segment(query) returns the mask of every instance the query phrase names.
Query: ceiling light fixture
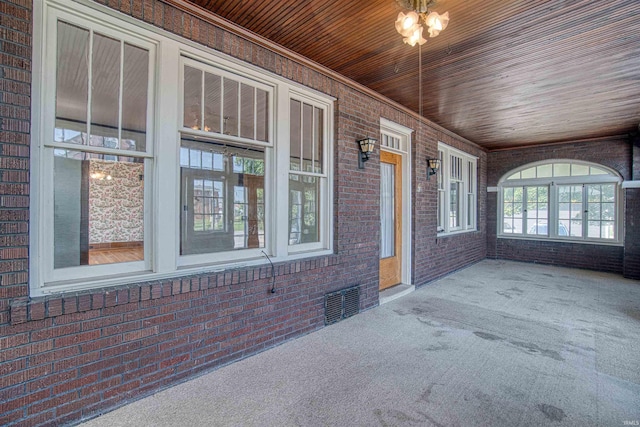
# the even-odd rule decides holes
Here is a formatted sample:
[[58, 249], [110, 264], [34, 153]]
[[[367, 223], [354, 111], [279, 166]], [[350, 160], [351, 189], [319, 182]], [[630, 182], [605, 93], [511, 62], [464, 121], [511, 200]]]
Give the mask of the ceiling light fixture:
[[441, 15], [434, 11], [429, 11], [430, 7], [435, 6], [436, 0], [396, 0], [401, 7], [410, 10], [408, 13], [400, 12], [395, 23], [396, 30], [404, 37], [403, 42], [415, 47], [416, 44], [423, 45], [427, 41], [422, 34], [424, 29], [421, 23], [422, 21], [428, 28], [429, 37], [435, 37], [448, 26], [449, 18], [448, 11]]

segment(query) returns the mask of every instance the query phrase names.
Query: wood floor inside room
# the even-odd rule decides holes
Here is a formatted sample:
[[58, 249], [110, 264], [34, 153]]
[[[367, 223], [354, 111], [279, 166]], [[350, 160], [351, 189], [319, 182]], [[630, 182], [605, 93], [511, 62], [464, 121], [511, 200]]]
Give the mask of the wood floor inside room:
[[117, 263], [126, 262], [139, 261], [144, 259], [144, 250], [142, 246], [137, 247], [112, 248], [94, 249], [89, 250], [89, 265], [95, 265]]

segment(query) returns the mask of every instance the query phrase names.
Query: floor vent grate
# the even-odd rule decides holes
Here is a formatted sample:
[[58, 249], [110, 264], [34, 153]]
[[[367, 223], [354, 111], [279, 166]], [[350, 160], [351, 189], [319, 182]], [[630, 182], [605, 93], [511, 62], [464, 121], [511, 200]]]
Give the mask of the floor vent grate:
[[329, 293], [325, 295], [325, 325], [329, 325], [359, 313], [359, 286], [354, 286], [342, 290]]

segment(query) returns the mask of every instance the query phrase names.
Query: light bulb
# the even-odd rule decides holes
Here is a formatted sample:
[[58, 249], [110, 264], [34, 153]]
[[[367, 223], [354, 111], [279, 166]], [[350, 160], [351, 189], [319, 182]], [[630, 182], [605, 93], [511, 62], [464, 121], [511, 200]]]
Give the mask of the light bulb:
[[398, 33], [405, 37], [409, 37], [414, 32], [417, 25], [419, 21], [419, 17], [417, 13], [413, 11], [406, 13], [400, 12], [397, 19], [395, 23], [395, 27]]

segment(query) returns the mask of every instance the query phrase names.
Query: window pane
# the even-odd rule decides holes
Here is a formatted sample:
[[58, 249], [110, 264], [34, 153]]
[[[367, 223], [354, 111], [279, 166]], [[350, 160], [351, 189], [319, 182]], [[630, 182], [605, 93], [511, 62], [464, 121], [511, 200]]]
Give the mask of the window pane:
[[256, 138], [258, 141], [267, 142], [269, 141], [268, 135], [269, 129], [269, 113], [268, 109], [269, 103], [268, 92], [260, 89], [256, 89]]
[[550, 164], [546, 164], [548, 165], [542, 165], [537, 167], [537, 177], [540, 178], [548, 177], [552, 177], [553, 175], [552, 165]]
[[588, 232], [587, 237], [592, 238], [600, 238], [601, 236], [601, 225], [600, 221], [588, 221]]
[[221, 77], [210, 73], [205, 73], [204, 77], [205, 81], [204, 122], [204, 130], [210, 132], [221, 133], [221, 112], [222, 108], [221, 103], [222, 98], [221, 91]]
[[611, 221], [603, 221], [601, 224], [601, 238], [606, 239], [615, 239], [615, 222]]
[[602, 203], [601, 210], [601, 214], [602, 220], [611, 221], [615, 220], [615, 204], [613, 203]]
[[519, 187], [515, 188], [503, 188], [503, 232], [511, 234], [522, 234], [522, 219], [524, 211], [523, 198], [522, 196], [523, 192], [523, 187]]
[[526, 187], [527, 201], [527, 234], [536, 235], [549, 235], [547, 220], [548, 216], [548, 188], [541, 186], [539, 187]]
[[201, 130], [202, 120], [201, 114], [202, 90], [202, 71], [196, 69], [191, 67], [185, 66], [184, 73], [184, 126], [196, 130]]
[[290, 170], [295, 171], [301, 171], [301, 164], [300, 160], [301, 156], [302, 130], [301, 102], [292, 99], [290, 102]]
[[439, 232], [444, 231], [444, 215], [445, 195], [445, 191], [443, 190], [438, 190], [438, 210], [437, 227], [437, 231]]
[[554, 177], [569, 176], [570, 176], [570, 166], [572, 165], [565, 163], [559, 163], [553, 165], [553, 171]]
[[615, 185], [613, 184], [605, 184], [601, 186], [602, 192], [602, 201], [605, 202], [615, 202]]
[[451, 229], [455, 228], [460, 227], [460, 214], [459, 191], [460, 183], [456, 182], [452, 182], [450, 185], [450, 204], [449, 221], [449, 225]]
[[598, 185], [591, 185], [587, 187], [587, 192], [588, 202], [591, 203], [599, 203], [601, 200], [601, 187]]
[[588, 230], [587, 236], [592, 238], [615, 239], [615, 203], [609, 200], [615, 200], [615, 184], [595, 184], [586, 186], [588, 200], [587, 204]]
[[514, 200], [514, 189], [512, 188], [505, 188], [504, 191], [504, 201], [507, 202], [513, 202]]
[[62, 142], [80, 144], [86, 144], [88, 88], [88, 64], [86, 59], [89, 53], [89, 31], [74, 26], [63, 22], [58, 22], [58, 37], [56, 73], [56, 121], [54, 138], [55, 142]]
[[213, 154], [214, 153], [206, 151], [202, 152], [202, 169], [213, 169]]
[[313, 142], [313, 107], [307, 104], [303, 104], [303, 116], [302, 118], [303, 122], [302, 126], [303, 130], [302, 135], [302, 158], [303, 166], [302, 170], [308, 172], [313, 172], [313, 166], [312, 162], [313, 148], [312, 146]]
[[505, 217], [503, 221], [503, 233], [514, 233], [514, 230], [513, 219], [508, 217]]
[[143, 160], [117, 156], [114, 160], [106, 160], [104, 155], [61, 150], [54, 158], [54, 268], [61, 268], [85, 265], [107, 264], [142, 260], [144, 256], [144, 166]]
[[576, 164], [572, 164], [571, 167], [571, 175], [574, 176], [580, 176], [589, 175], [589, 167], [584, 165]]
[[290, 174], [289, 181], [289, 244], [292, 245], [304, 243], [319, 242], [320, 236], [319, 229], [320, 213], [319, 215], [320, 178]]
[[147, 110], [148, 96], [149, 51], [124, 43], [124, 50], [123, 91], [122, 112], [122, 137], [120, 148], [127, 150], [146, 151]]
[[436, 178], [437, 176], [438, 189], [444, 191], [444, 182], [443, 175], [444, 161], [443, 163], [444, 156], [444, 152], [442, 151], [438, 151], [438, 159], [440, 160], [440, 164], [441, 166], [437, 171]]
[[521, 173], [519, 172], [508, 177], [507, 180], [512, 180], [521, 179]]
[[93, 43], [91, 89], [91, 131], [90, 145], [109, 148], [119, 148], [118, 130], [119, 126], [120, 80], [121, 43], [117, 40], [103, 36], [95, 33]]
[[260, 149], [248, 149], [236, 146], [182, 139], [182, 149], [188, 149], [191, 154], [189, 165], [181, 164], [181, 255], [222, 252], [240, 249], [265, 247], [264, 175], [265, 171], [264, 151]]
[[314, 156], [315, 162], [313, 172], [318, 173], [323, 173], [323, 158], [324, 122], [324, 110], [315, 107], [314, 112], [314, 147]]
[[180, 166], [189, 166], [190, 158], [190, 156], [189, 149], [185, 147], [181, 147], [180, 150]]
[[521, 175], [523, 179], [534, 178], [536, 178], [536, 168], [534, 167], [530, 168], [529, 168], [521, 172]]
[[241, 84], [241, 137], [252, 139], [254, 139], [254, 122], [255, 116], [254, 112], [255, 104], [255, 91], [253, 87], [245, 84]]
[[239, 84], [238, 82], [230, 79], [224, 78], [224, 106], [223, 110], [224, 118], [224, 133], [227, 135], [238, 136], [238, 106]]

